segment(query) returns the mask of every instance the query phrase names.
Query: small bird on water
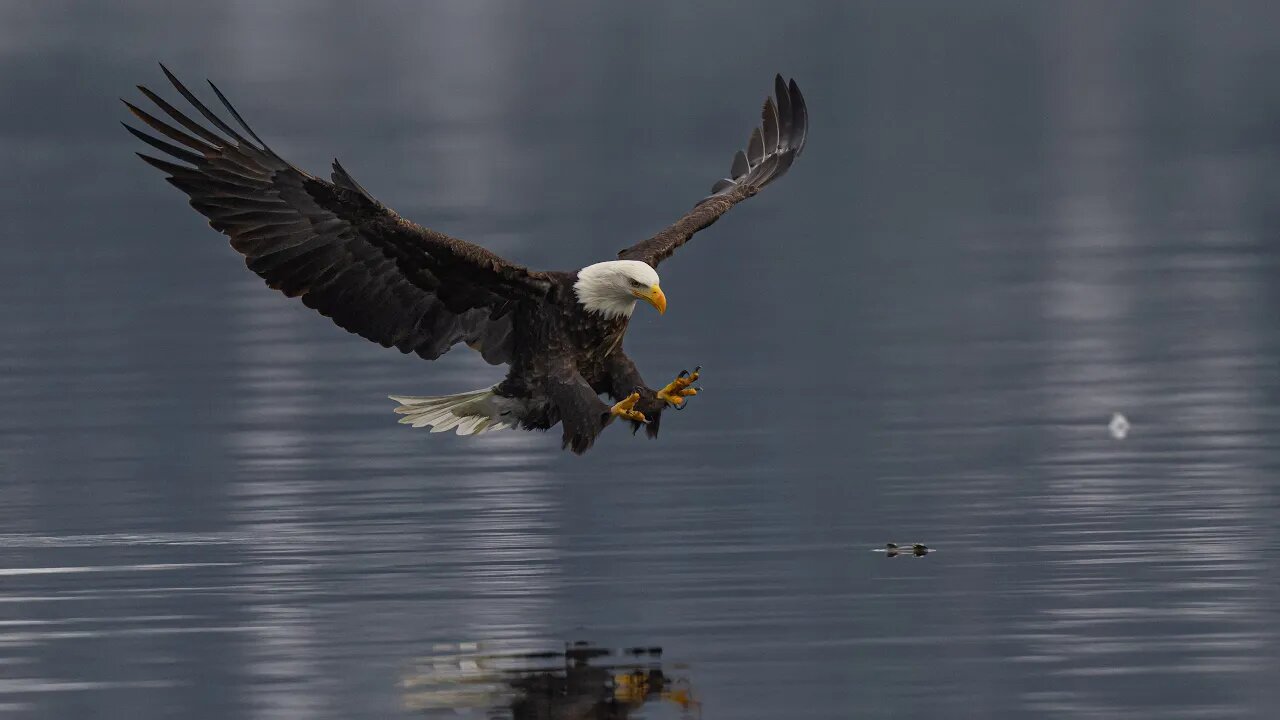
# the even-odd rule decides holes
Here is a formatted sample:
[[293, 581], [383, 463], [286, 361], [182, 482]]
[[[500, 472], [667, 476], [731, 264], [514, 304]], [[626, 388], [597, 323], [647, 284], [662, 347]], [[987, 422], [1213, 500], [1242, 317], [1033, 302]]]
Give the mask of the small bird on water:
[[894, 543], [886, 543], [885, 550], [888, 557], [893, 557], [904, 554], [910, 554], [918, 557], [923, 556], [932, 551], [928, 546], [920, 543], [914, 543], [909, 546], [904, 547]]
[[[275, 289], [332, 319], [340, 327], [377, 343], [433, 361], [455, 344], [464, 343], [490, 363], [510, 366], [504, 381], [478, 390], [439, 397], [395, 396], [402, 423], [465, 435], [509, 428], [544, 430], [562, 424], [562, 446], [583, 454], [612, 420], [621, 417], [656, 438], [663, 409], [681, 409], [695, 394], [699, 370], [685, 371], [659, 389], [649, 388], [621, 345], [634, 307], [641, 299], [663, 314], [668, 305], [655, 268], [698, 232], [784, 174], [805, 147], [808, 126], [806, 104], [795, 81], [774, 80], [774, 96], [763, 103], [762, 122], [734, 157], [729, 174], [677, 221], [650, 238], [619, 251], [618, 257], [571, 271], [538, 271], [506, 260], [481, 247], [407, 221], [373, 197], [335, 159], [329, 181], [302, 171], [271, 151], [211, 82], [212, 90], [239, 130], [206, 106], [162, 65], [165, 77], [206, 123], [198, 122], [144, 86], [138, 89], [170, 119], [165, 121], [126, 101], [129, 111], [167, 141], [125, 125], [130, 133], [168, 158], [138, 154], [190, 197], [190, 204], [244, 256], [248, 267]], [[750, 292], [768, 292], [763, 283], [752, 283]]]

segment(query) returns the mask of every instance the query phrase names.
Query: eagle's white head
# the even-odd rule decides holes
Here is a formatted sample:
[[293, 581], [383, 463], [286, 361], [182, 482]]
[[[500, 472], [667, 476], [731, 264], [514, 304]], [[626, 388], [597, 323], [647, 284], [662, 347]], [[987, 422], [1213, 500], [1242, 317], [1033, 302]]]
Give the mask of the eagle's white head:
[[581, 269], [578, 273], [574, 288], [577, 299], [588, 311], [599, 313], [608, 318], [631, 315], [637, 300], [643, 299], [662, 313], [666, 310], [666, 299], [659, 285], [659, 276], [653, 268], [644, 262], [629, 260], [616, 260], [594, 264]]

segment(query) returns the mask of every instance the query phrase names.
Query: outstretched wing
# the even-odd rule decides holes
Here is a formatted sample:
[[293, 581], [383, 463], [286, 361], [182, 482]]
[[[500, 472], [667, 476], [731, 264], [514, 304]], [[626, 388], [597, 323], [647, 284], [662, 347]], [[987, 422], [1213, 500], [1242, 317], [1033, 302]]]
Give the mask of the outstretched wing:
[[709, 226], [736, 204], [753, 195], [774, 180], [784, 175], [805, 145], [807, 133], [807, 111], [803, 97], [793, 79], [787, 84], [779, 74], [775, 79], [775, 99], [767, 98], [763, 106], [763, 126], [753, 130], [745, 151], [739, 150], [734, 157], [730, 176], [715, 183], [711, 190], [712, 194], [702, 200], [679, 220], [653, 237], [620, 252], [619, 259], [638, 260], [655, 267], [699, 231]]
[[493, 364], [511, 361], [511, 305], [522, 298], [544, 296], [551, 285], [545, 275], [508, 262], [485, 249], [411, 223], [377, 201], [347, 174], [335, 159], [330, 182], [303, 172], [278, 156], [249, 127], [212, 82], [214, 93], [248, 138], [209, 109], [162, 65], [162, 69], [174, 87], [212, 127], [203, 126], [143, 86], [138, 89], [182, 129], [125, 102], [134, 115], [177, 146], [125, 125], [134, 136], [178, 162], [139, 153], [140, 158], [169, 175], [167, 180], [190, 196], [190, 204], [231, 240], [231, 245], [245, 257], [247, 266], [278, 290], [331, 318], [340, 327], [383, 345], [434, 360], [458, 342], [467, 342]]

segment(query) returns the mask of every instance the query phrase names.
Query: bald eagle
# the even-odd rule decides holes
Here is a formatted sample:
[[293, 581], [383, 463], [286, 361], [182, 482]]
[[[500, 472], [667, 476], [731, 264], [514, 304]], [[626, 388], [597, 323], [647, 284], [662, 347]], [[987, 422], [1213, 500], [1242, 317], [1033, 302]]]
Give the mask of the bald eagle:
[[575, 271], [537, 271], [512, 263], [485, 249], [406, 220], [374, 198], [335, 159], [329, 181], [298, 169], [268, 148], [211, 81], [211, 89], [239, 129], [207, 107], [162, 64], [161, 69], [174, 88], [208, 124], [203, 124], [143, 86], [137, 89], [169, 118], [167, 122], [123, 100], [130, 111], [165, 140], [124, 124], [128, 132], [169, 158], [137, 153], [191, 199], [189, 203], [245, 257], [247, 266], [274, 288], [325, 315], [342, 328], [385, 346], [432, 360], [463, 341], [491, 364], [509, 364], [507, 378], [489, 388], [441, 397], [392, 396], [403, 423], [466, 435], [506, 428], [547, 429], [562, 423], [562, 446], [583, 454], [613, 418], [622, 418], [656, 438], [664, 408], [684, 409], [700, 370], [684, 371], [659, 390], [649, 388], [621, 346], [635, 304], [642, 299], [662, 314], [668, 305], [655, 268], [693, 235], [785, 173], [805, 146], [808, 112], [796, 82], [775, 77], [774, 97], [763, 102], [763, 124], [752, 131], [746, 149], [735, 154], [730, 173], [684, 216], [655, 235], [619, 252], [618, 259], [592, 264]]

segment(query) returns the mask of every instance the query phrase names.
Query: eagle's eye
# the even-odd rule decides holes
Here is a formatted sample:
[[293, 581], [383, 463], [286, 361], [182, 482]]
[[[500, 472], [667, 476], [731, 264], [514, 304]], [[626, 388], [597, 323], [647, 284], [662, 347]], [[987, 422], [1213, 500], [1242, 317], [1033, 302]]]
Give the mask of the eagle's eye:
[[645, 284], [642, 282], [635, 279], [630, 279], [630, 283], [633, 287], [638, 288], [644, 288]]

